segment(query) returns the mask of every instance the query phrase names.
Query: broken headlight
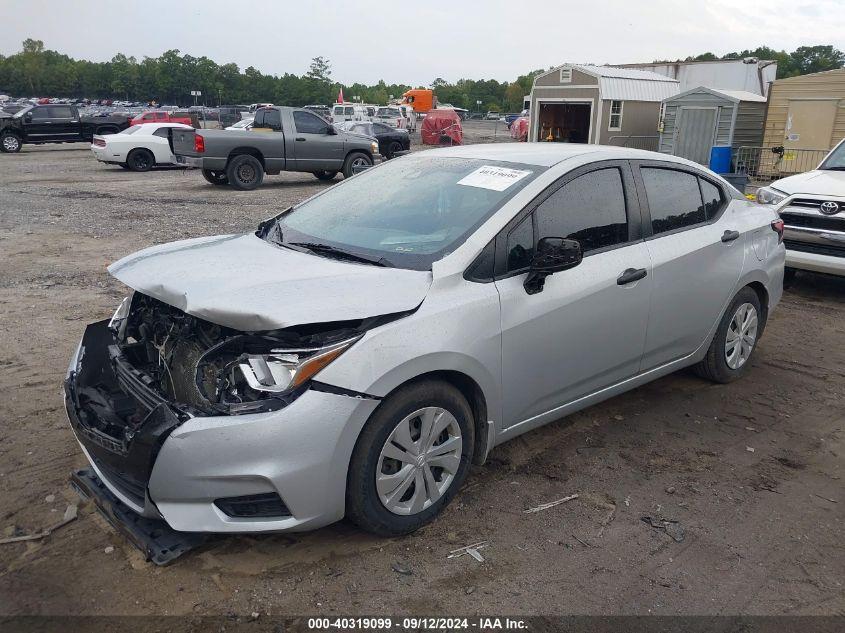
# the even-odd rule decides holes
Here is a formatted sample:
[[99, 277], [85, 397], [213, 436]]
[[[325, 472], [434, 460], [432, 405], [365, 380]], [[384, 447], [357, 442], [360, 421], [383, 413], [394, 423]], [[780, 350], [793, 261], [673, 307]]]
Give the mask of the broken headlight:
[[197, 387], [205, 399], [212, 405], [222, 405], [233, 411], [244, 412], [281, 406], [287, 402], [305, 386], [310, 379], [336, 359], [361, 337], [358, 336], [318, 348], [291, 349], [280, 346], [278, 342], [264, 337], [246, 335], [230, 339], [206, 352], [197, 365]]

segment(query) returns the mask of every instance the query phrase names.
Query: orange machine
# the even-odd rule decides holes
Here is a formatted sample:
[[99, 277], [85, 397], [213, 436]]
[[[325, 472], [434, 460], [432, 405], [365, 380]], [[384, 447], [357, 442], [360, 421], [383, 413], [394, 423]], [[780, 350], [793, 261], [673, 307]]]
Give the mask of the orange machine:
[[425, 114], [436, 107], [436, 98], [432, 89], [412, 89], [405, 92], [402, 96], [401, 104], [411, 105], [414, 111], [417, 113]]

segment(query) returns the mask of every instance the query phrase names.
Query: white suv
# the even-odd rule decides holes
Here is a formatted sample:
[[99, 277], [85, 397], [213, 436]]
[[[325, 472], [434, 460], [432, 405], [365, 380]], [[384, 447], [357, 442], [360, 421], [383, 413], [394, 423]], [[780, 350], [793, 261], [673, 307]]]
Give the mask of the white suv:
[[845, 140], [842, 140], [825, 158], [817, 169], [775, 181], [757, 191], [757, 201], [764, 204], [776, 205], [785, 226], [786, 261], [787, 273], [793, 273], [797, 269], [845, 276]]

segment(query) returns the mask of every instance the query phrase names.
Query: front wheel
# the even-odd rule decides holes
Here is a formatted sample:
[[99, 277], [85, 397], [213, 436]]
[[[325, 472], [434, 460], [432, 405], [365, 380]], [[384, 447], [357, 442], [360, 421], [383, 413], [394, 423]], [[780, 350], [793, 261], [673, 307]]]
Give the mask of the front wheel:
[[206, 181], [213, 185], [220, 186], [224, 186], [229, 184], [229, 182], [225, 171], [202, 169], [202, 175]]
[[432, 521], [454, 497], [468, 474], [474, 443], [474, 427], [472, 413], [464, 396], [450, 384], [439, 381], [426, 380], [400, 388], [381, 403], [367, 423], [358, 440], [351, 460], [347, 483], [346, 506], [349, 519], [363, 529], [384, 536], [396, 536], [410, 533]]
[[748, 286], [739, 291], [725, 312], [705, 357], [694, 369], [699, 375], [714, 382], [723, 383], [731, 382], [741, 377], [748, 371], [751, 356], [756, 347], [763, 325], [760, 301], [756, 292]]
[[342, 172], [345, 178], [349, 178], [355, 174], [357, 168], [373, 165], [373, 159], [368, 155], [361, 152], [352, 152], [346, 159], [344, 163]]
[[401, 151], [402, 148], [399, 142], [394, 141], [389, 144], [387, 151], [387, 158], [390, 159], [394, 157], [397, 152]]
[[4, 133], [0, 139], [0, 151], [7, 153], [16, 153], [20, 151], [22, 146], [21, 140], [17, 135], [9, 133]]
[[151, 152], [145, 149], [133, 149], [127, 157], [127, 165], [130, 170], [138, 172], [145, 172], [150, 170], [155, 163], [154, 158]]
[[335, 178], [338, 172], [336, 171], [328, 171], [322, 170], [324, 171], [318, 171], [314, 172], [315, 177], [323, 181], [329, 181]]
[[263, 183], [264, 171], [263, 165], [257, 158], [251, 155], [244, 154], [233, 157], [227, 166], [226, 175], [232, 187], [239, 190], [254, 190]]

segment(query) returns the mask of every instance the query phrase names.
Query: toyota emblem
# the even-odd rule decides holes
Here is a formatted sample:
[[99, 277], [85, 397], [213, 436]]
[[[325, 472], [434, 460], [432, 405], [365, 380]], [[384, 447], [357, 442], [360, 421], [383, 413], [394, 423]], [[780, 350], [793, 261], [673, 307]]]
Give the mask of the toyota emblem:
[[837, 214], [840, 210], [840, 204], [834, 201], [826, 201], [820, 204], [820, 210], [822, 214], [829, 215], [833, 215]]

